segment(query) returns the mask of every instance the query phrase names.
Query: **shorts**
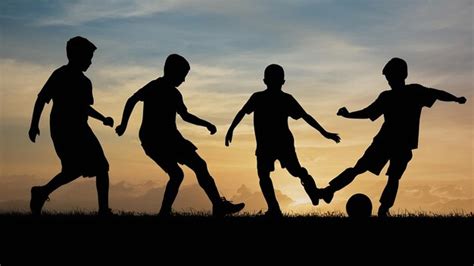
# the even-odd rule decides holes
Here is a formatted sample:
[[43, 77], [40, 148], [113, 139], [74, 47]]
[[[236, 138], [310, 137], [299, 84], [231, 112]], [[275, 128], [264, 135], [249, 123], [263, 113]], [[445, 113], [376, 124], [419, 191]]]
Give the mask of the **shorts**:
[[275, 170], [274, 164], [275, 160], [279, 160], [282, 168], [287, 168], [288, 171], [293, 172], [292, 170], [298, 170], [302, 168], [298, 160], [297, 155], [295, 149], [287, 149], [289, 150], [267, 153], [256, 153], [257, 161], [257, 167], [258, 171], [266, 171], [271, 172]]
[[377, 142], [373, 142], [367, 149], [362, 157], [357, 162], [356, 166], [369, 171], [376, 175], [379, 175], [381, 171], [388, 161], [391, 161], [388, 169], [386, 175], [391, 176], [396, 176], [401, 177], [406, 169], [409, 162], [412, 158], [412, 152], [410, 148], [404, 149], [399, 149], [382, 144]]
[[175, 145], [166, 145], [154, 143], [142, 143], [142, 146], [146, 154], [152, 159], [167, 173], [176, 166], [177, 163], [183, 164], [196, 154], [197, 147], [189, 141], [183, 138], [176, 142]]
[[56, 153], [60, 159], [62, 168], [61, 172], [81, 175], [84, 177], [92, 177], [109, 172], [109, 165], [99, 141], [91, 129], [87, 124], [83, 126], [74, 128], [51, 127], [51, 135]]

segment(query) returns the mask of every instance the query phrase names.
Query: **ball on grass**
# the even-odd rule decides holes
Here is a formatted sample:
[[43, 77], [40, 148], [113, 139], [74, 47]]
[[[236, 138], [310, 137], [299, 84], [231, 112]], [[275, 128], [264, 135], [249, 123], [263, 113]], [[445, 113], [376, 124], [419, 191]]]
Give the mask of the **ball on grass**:
[[350, 197], [346, 205], [346, 210], [349, 217], [354, 218], [367, 218], [371, 216], [372, 212], [372, 204], [370, 198], [366, 195], [361, 193], [357, 193]]

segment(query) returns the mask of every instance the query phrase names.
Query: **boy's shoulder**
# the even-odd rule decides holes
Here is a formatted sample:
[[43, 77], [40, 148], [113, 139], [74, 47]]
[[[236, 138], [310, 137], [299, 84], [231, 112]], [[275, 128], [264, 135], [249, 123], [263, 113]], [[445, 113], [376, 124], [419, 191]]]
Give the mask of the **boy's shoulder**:
[[272, 97], [276, 95], [279, 95], [284, 97], [285, 98], [295, 98], [290, 94], [282, 91], [274, 92], [273, 92], [267, 89], [259, 91], [253, 93], [251, 97]]
[[156, 79], [154, 80], [153, 80], [144, 85], [140, 90], [139, 88], [139, 92], [144, 93], [149, 91], [152, 90], [158, 86], [158, 83]]
[[265, 95], [266, 91], [267, 90], [262, 90], [260, 91], [254, 92], [251, 96], [251, 97], [255, 97], [258, 96], [256, 97], [260, 96]]
[[64, 75], [67, 74], [67, 66], [63, 65], [64, 66], [61, 66], [56, 69], [52, 72], [51, 76], [59, 77]]
[[406, 85], [407, 89], [414, 90], [412, 89], [418, 90], [427, 88], [423, 86], [424, 85], [414, 83], [412, 84], [408, 84]]
[[390, 98], [394, 91], [389, 89], [390, 90], [385, 90], [380, 93], [377, 99], [378, 100], [383, 100], [387, 98]]
[[146, 84], [143, 88], [150, 88], [155, 87], [159, 85], [158, 79], [154, 79], [156, 80], [152, 80]]

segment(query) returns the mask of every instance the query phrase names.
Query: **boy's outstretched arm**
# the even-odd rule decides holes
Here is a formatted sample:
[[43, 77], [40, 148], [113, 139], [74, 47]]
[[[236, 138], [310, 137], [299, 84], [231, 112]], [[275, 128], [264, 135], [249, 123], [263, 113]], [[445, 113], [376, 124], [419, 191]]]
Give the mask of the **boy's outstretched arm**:
[[114, 123], [113, 118], [104, 116], [100, 113], [90, 106], [88, 112], [89, 112], [88, 114], [89, 116], [94, 118], [98, 120], [103, 122], [104, 125], [112, 127]]
[[336, 133], [332, 133], [327, 131], [310, 115], [306, 113], [301, 117], [306, 121], [306, 122], [321, 133], [325, 138], [330, 139], [338, 143], [340, 142], [340, 138], [338, 134]]
[[183, 120], [187, 122], [192, 124], [201, 126], [205, 127], [209, 130], [211, 135], [215, 134], [217, 132], [217, 128], [213, 124], [194, 115], [190, 113], [186, 111], [182, 111], [180, 112], [179, 113]]
[[343, 107], [338, 110], [337, 115], [340, 116], [347, 118], [358, 119], [368, 119], [371, 117], [367, 109], [367, 108], [358, 111], [350, 112], [348, 111], [346, 107]]
[[225, 139], [225, 145], [228, 146], [232, 141], [233, 135], [233, 131], [235, 128], [241, 121], [245, 115], [246, 113], [242, 110], [240, 110], [236, 115], [233, 121], [226, 134]]
[[122, 117], [121, 124], [116, 127], [116, 133], [120, 136], [122, 136], [126, 129], [128, 124], [129, 118], [136, 104], [139, 100], [137, 96], [135, 94], [128, 99], [124, 108], [123, 114]]
[[30, 127], [28, 134], [29, 134], [29, 137], [32, 142], [35, 142], [36, 136], [40, 136], [39, 123], [42, 112], [44, 108], [45, 102], [43, 101], [38, 97], [35, 103]]
[[460, 104], [463, 104], [468, 100], [464, 97], [457, 97], [445, 91], [436, 89], [431, 89], [435, 95], [436, 99], [439, 100], [449, 102], [456, 102]]

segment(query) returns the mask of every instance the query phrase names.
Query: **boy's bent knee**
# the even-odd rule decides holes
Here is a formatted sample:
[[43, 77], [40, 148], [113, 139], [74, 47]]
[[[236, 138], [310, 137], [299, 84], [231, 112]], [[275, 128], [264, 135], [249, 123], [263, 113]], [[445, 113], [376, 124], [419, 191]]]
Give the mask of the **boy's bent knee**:
[[184, 178], [184, 173], [178, 166], [177, 168], [170, 171], [168, 173], [171, 181], [178, 182], [182, 182], [182, 181]]
[[288, 172], [293, 176], [295, 177], [304, 178], [308, 176], [309, 176], [308, 170], [303, 167], [299, 167], [297, 168], [287, 168]]

